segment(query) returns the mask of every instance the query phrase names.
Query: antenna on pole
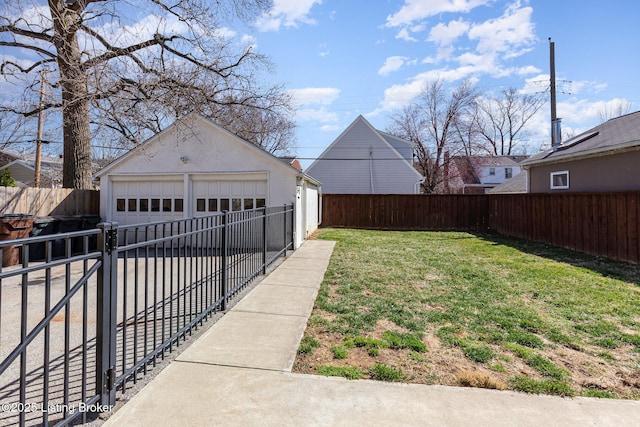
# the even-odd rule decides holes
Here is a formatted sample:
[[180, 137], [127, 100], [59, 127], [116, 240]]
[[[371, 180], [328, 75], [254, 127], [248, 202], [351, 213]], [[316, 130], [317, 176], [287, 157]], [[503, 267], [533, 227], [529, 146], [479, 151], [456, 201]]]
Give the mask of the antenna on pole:
[[554, 151], [558, 148], [561, 143], [562, 138], [561, 133], [561, 119], [557, 118], [556, 109], [556, 87], [555, 64], [555, 44], [549, 36], [550, 58], [550, 85], [551, 107], [551, 146]]

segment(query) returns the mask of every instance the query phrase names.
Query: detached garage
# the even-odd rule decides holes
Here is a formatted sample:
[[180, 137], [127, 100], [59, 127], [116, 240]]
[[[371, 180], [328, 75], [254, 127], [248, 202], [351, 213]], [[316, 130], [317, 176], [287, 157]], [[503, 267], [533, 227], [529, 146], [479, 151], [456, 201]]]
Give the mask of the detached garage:
[[105, 221], [127, 225], [204, 216], [223, 211], [239, 211], [269, 206], [296, 205], [296, 225], [294, 240], [297, 246], [312, 232], [316, 229], [320, 220], [319, 210], [320, 184], [271, 154], [231, 133], [209, 120], [199, 115], [192, 115], [172, 125], [104, 168], [96, 175], [100, 180], [101, 195], [100, 214]]

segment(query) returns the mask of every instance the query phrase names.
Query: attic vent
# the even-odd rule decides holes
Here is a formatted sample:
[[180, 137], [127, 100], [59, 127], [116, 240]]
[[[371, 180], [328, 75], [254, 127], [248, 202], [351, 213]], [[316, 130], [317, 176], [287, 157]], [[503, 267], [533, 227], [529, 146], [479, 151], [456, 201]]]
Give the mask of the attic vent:
[[573, 138], [562, 144], [558, 147], [558, 150], [562, 150], [566, 149], [590, 139], [598, 135], [600, 131], [595, 131], [584, 135]]

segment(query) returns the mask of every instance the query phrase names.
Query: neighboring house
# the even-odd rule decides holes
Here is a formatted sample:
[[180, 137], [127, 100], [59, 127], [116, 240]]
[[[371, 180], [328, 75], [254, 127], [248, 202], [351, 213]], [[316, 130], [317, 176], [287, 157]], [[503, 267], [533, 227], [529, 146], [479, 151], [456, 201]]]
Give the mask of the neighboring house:
[[4, 166], [5, 165], [21, 158], [19, 154], [6, 151], [2, 150], [0, 150], [0, 167]]
[[547, 192], [620, 191], [640, 190], [640, 112], [636, 112], [609, 120], [558, 145], [549, 150], [532, 157], [521, 164], [528, 172], [528, 190], [533, 193]]
[[289, 165], [293, 167], [297, 170], [301, 172], [302, 172], [302, 167], [299, 161], [296, 157], [279, 157], [280, 160]]
[[[12, 176], [20, 186], [28, 186], [30, 187], [35, 185], [35, 156], [32, 154], [20, 154], [16, 153], [0, 152], [0, 170], [9, 169]], [[50, 188], [62, 186], [62, 159], [42, 156], [41, 160], [40, 187]]]
[[492, 194], [514, 194], [527, 193], [528, 178], [527, 177], [527, 171], [523, 169], [519, 174], [499, 185], [487, 191], [487, 193]]
[[208, 215], [225, 210], [234, 211], [269, 206], [296, 205], [296, 246], [317, 228], [320, 221], [319, 208], [321, 193], [320, 183], [269, 153], [229, 132], [206, 118], [195, 114], [175, 123], [111, 163], [96, 174], [100, 181], [101, 195], [100, 214], [104, 221], [115, 221], [121, 224], [134, 224], [188, 218]]
[[386, 133], [376, 130], [363, 116], [359, 116], [309, 167], [305, 172], [322, 182], [322, 186], [324, 194], [419, 194], [423, 178], [413, 166], [413, 148], [411, 143]]
[[516, 176], [522, 171], [519, 162], [527, 158], [524, 156], [456, 156], [451, 158], [448, 167], [448, 182], [445, 182], [445, 188], [448, 186], [450, 193], [459, 194], [485, 194], [495, 187], [502, 184]]

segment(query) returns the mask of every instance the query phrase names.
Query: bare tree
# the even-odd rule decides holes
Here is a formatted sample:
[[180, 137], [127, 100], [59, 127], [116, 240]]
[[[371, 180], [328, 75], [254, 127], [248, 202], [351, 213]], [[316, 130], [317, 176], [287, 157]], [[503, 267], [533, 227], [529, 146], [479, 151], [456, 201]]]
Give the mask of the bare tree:
[[[0, 73], [8, 79], [35, 80], [40, 67], [47, 66], [57, 71], [50, 76], [59, 93], [58, 101], [45, 104], [43, 108], [61, 108], [64, 148], [63, 186], [75, 188], [91, 188], [91, 132], [99, 127], [105, 132], [110, 130], [119, 134], [123, 143], [135, 143], [164, 126], [169, 119], [175, 120], [204, 105], [219, 112], [221, 106], [237, 106], [265, 111], [264, 98], [274, 94], [274, 88], [262, 89], [257, 85], [256, 69], [267, 66], [266, 60], [255, 53], [250, 45], [240, 46], [222, 31], [221, 20], [238, 18], [248, 21], [271, 7], [271, 0], [221, 0], [208, 2], [199, 0], [143, 0], [133, 3], [126, 0], [33, 0], [29, 2], [10, 2], [0, 9], [0, 46], [10, 47], [15, 56], [5, 55], [0, 63]], [[37, 114], [40, 108], [23, 108], [13, 105], [3, 109], [27, 117]], [[135, 22], [133, 15], [143, 18]]]
[[392, 124], [388, 132], [412, 142], [415, 147], [417, 158], [417, 167], [419, 171], [425, 178], [423, 188], [425, 193], [435, 193], [444, 191], [444, 171], [445, 152], [449, 151], [451, 154], [464, 153], [469, 142], [466, 138], [467, 130], [463, 130], [465, 125], [468, 121], [477, 97], [477, 91], [470, 81], [465, 81], [449, 92], [441, 80], [436, 80], [427, 84], [416, 98], [414, 102], [392, 117]]
[[480, 134], [484, 140], [487, 151], [493, 155], [509, 155], [514, 154], [514, 150], [527, 136], [526, 125], [536, 113], [544, 104], [545, 100], [541, 95], [521, 94], [514, 88], [509, 88], [501, 93], [501, 97], [482, 99], [478, 99], [477, 106], [477, 122]]
[[620, 99], [618, 98], [613, 101], [611, 105], [604, 105], [602, 109], [597, 113], [598, 119], [601, 124], [613, 118], [619, 117], [626, 114], [632, 112], [632, 103], [625, 99]]

